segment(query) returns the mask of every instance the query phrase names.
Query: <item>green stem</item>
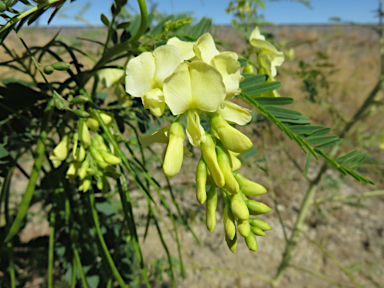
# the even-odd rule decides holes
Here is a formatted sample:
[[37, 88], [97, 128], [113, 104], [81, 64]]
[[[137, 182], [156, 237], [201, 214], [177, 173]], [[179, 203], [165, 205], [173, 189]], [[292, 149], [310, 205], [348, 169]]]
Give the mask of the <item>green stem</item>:
[[12, 242], [8, 242], [7, 244], [9, 259], [9, 270], [10, 274], [11, 288], [16, 288], [15, 268], [14, 263], [14, 259], [13, 246]]
[[21, 13], [17, 16], [10, 19], [5, 25], [1, 27], [0, 32], [0, 33], [7, 29], [12, 25], [18, 21], [39, 10], [40, 9], [55, 3], [60, 1], [62, 0], [47, 0], [42, 4], [40, 4], [26, 11]]
[[[135, 231], [135, 224], [132, 210], [131, 201], [128, 189], [128, 183], [125, 189], [126, 193], [120, 193], [124, 212], [127, 221], [130, 227], [131, 231], [134, 236], [134, 246], [136, 254], [138, 258], [144, 279], [148, 288], [150, 286], [146, 271], [137, 234]], [[106, 136], [108, 141], [112, 144], [118, 156], [122, 161], [124, 165], [138, 186], [145, 194], [146, 192], [143, 188], [141, 183], [138, 182], [137, 176], [135, 172], [131, 167], [127, 159], [122, 151], [119, 146], [115, 138], [111, 133], [108, 126], [105, 123], [101, 117], [99, 111], [89, 108], [90, 113], [94, 115], [102, 128]], [[123, 181], [125, 177], [122, 177]]]
[[54, 256], [54, 246], [55, 226], [56, 218], [55, 207], [55, 203], [51, 210], [50, 221], [50, 228], [48, 258], [48, 288], [52, 288], [53, 286], [53, 276]]
[[117, 281], [121, 287], [127, 287], [116, 266], [109, 252], [109, 250], [106, 244], [103, 236], [101, 230], [98, 215], [95, 204], [95, 197], [92, 188], [88, 198], [90, 203], [90, 207], [92, 214], [94, 223], [94, 227], [100, 243], [103, 250], [103, 253], [109, 265], [111, 270]]
[[75, 258], [73, 258], [72, 265], [72, 273], [71, 284], [71, 288], [75, 288], [76, 286], [77, 270], [77, 262]]
[[7, 242], [11, 240], [18, 232], [22, 223], [22, 222], [25, 217], [31, 201], [36, 185], [37, 180], [42, 167], [42, 163], [46, 146], [45, 144], [49, 130], [49, 126], [55, 105], [54, 104], [53, 98], [49, 101], [44, 113], [41, 128], [40, 134], [37, 143], [35, 154], [36, 154], [34, 162], [33, 167], [27, 187], [25, 193], [21, 202], [18, 208], [18, 212], [16, 217], [11, 227], [5, 240], [3, 241]]
[[94, 71], [104, 66], [112, 57], [124, 52], [127, 51], [131, 43], [136, 43], [139, 39], [145, 32], [147, 28], [148, 21], [148, 17], [146, 4], [145, 0], [138, 0], [139, 8], [140, 8], [141, 20], [139, 28], [135, 35], [131, 38], [127, 40], [128, 41], [116, 45], [111, 48], [105, 52], [103, 56], [95, 66], [93, 70]]

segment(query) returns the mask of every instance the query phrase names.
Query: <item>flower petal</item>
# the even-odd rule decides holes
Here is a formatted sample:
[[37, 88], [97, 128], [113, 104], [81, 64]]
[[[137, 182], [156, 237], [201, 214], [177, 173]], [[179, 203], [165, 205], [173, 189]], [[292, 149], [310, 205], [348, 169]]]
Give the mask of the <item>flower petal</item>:
[[192, 94], [192, 100], [189, 105], [190, 109], [194, 108], [209, 112], [215, 112], [226, 97], [225, 88], [220, 72], [212, 66], [204, 62], [200, 61], [195, 61], [189, 64], [189, 68]]
[[162, 91], [158, 88], [147, 91], [145, 93], [144, 91], [142, 98], [143, 106], [151, 111], [152, 114], [157, 117], [161, 117], [163, 115], [165, 108], [164, 96]]
[[189, 104], [192, 100], [191, 89], [191, 82], [187, 63], [182, 63], [175, 69], [174, 73], [165, 79], [163, 87], [164, 97], [166, 103], [170, 109], [173, 115], [178, 115], [183, 113], [189, 108]]
[[107, 69], [102, 69], [98, 70], [97, 75], [98, 73], [99, 78], [102, 82], [105, 87], [110, 87], [118, 83], [123, 77], [125, 73], [125, 71], [121, 69], [115, 68], [105, 68]]
[[241, 64], [237, 60], [233, 58], [233, 55], [226, 53], [221, 54], [217, 55], [211, 60], [211, 64], [219, 71], [223, 78], [223, 80], [226, 90], [226, 98], [228, 99], [240, 94], [241, 91], [239, 87], [239, 84], [244, 78], [240, 73]]
[[187, 122], [186, 129], [188, 138], [190, 143], [195, 147], [200, 145], [200, 143], [204, 143], [206, 138], [204, 129], [201, 125], [200, 122], [200, 118], [198, 113], [195, 109], [191, 109], [191, 110], [186, 111]]
[[155, 61], [153, 56], [151, 52], [145, 52], [140, 55], [130, 60], [128, 63], [126, 71], [126, 92], [130, 94], [135, 97], [141, 97], [144, 92], [152, 89], [152, 84], [155, 72]]
[[194, 47], [195, 42], [188, 42], [180, 40], [176, 37], [175, 37], [168, 39], [167, 45], [171, 45], [176, 47], [181, 53], [184, 59], [185, 60], [189, 60], [196, 56], [193, 50], [193, 45]]
[[152, 88], [162, 88], [163, 86], [164, 79], [173, 73], [178, 65], [184, 61], [184, 59], [181, 53], [177, 48], [173, 46], [164, 45], [159, 47], [154, 50], [153, 55], [155, 62], [155, 69], [154, 82]]
[[154, 143], [168, 143], [168, 127], [164, 127], [162, 128], [150, 135], [143, 135], [139, 136], [139, 140], [142, 145], [147, 146], [148, 146]]
[[263, 35], [262, 36], [258, 27], [255, 27], [250, 36], [250, 44], [255, 47], [268, 49], [269, 50], [276, 52], [278, 52], [278, 51], [272, 44], [265, 40], [265, 38]]
[[232, 124], [244, 125], [250, 122], [252, 118], [251, 113], [251, 111], [236, 104], [232, 102], [228, 101], [224, 101], [225, 105], [224, 109], [220, 108], [216, 111], [221, 115], [229, 122]]
[[215, 56], [219, 54], [220, 54], [215, 45], [215, 43], [210, 33], [205, 33], [199, 38], [193, 48], [194, 52], [198, 58], [207, 63], [210, 63], [211, 59]]

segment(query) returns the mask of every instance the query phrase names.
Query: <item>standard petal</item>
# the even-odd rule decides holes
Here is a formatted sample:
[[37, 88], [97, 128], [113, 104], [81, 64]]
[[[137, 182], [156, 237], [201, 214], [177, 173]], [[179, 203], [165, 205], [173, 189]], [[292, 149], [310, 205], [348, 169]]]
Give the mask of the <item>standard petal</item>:
[[98, 70], [97, 75], [98, 73], [99, 78], [102, 82], [105, 87], [110, 87], [118, 83], [123, 77], [125, 73], [125, 71], [121, 69], [115, 68], [108, 68], [104, 69]]
[[232, 102], [228, 101], [224, 101], [225, 105], [224, 109], [220, 108], [216, 111], [221, 115], [229, 122], [232, 124], [244, 125], [250, 122], [252, 118], [251, 113], [251, 111], [236, 104]]
[[165, 108], [164, 96], [162, 91], [158, 88], [147, 91], [145, 93], [144, 91], [142, 98], [143, 106], [151, 111], [152, 114], [157, 117], [161, 117], [163, 115]]
[[211, 61], [211, 64], [219, 71], [222, 76], [226, 91], [226, 99], [231, 98], [239, 94], [241, 91], [239, 88], [239, 83], [244, 79], [240, 72], [241, 65], [231, 54], [223, 53], [215, 56]]
[[279, 52], [277, 50], [272, 44], [265, 40], [265, 38], [263, 35], [262, 36], [258, 27], [256, 27], [252, 32], [250, 36], [250, 42], [252, 46], [260, 48], [264, 48], [275, 52]]
[[168, 143], [168, 127], [164, 127], [162, 128], [150, 135], [143, 135], [139, 136], [139, 140], [142, 145], [147, 146], [148, 146], [154, 143]]
[[126, 92], [130, 94], [135, 97], [141, 97], [144, 92], [152, 89], [152, 84], [155, 72], [155, 61], [153, 55], [149, 52], [145, 52], [140, 55], [130, 60], [128, 63], [126, 71]]
[[225, 87], [220, 73], [217, 69], [212, 66], [201, 61], [196, 61], [189, 64], [189, 69], [191, 82], [192, 96], [193, 98], [189, 105], [190, 109], [194, 108], [209, 112], [215, 112], [226, 97]]
[[200, 145], [200, 143], [204, 143], [205, 141], [205, 133], [204, 129], [201, 125], [200, 123], [200, 119], [199, 115], [195, 109], [191, 109], [193, 110], [189, 110], [186, 112], [187, 122], [186, 129], [188, 138], [190, 143], [195, 147]]
[[155, 62], [155, 72], [154, 79], [153, 88], [162, 88], [163, 86], [164, 79], [173, 73], [178, 65], [184, 61], [184, 59], [181, 53], [177, 48], [173, 46], [164, 45], [159, 47], [154, 50], [153, 55]]
[[189, 60], [196, 56], [193, 50], [193, 45], [194, 47], [195, 42], [188, 42], [180, 40], [176, 37], [173, 37], [168, 40], [167, 45], [171, 45], [176, 47], [181, 53], [184, 59], [185, 60]]
[[220, 54], [215, 45], [215, 43], [210, 33], [205, 33], [199, 38], [193, 48], [194, 51], [197, 57], [203, 61], [207, 63], [210, 63], [211, 59], [215, 56], [219, 54]]
[[191, 89], [191, 82], [187, 63], [181, 63], [176, 69], [172, 75], [165, 79], [163, 89], [165, 102], [170, 109], [173, 115], [178, 115], [184, 113], [188, 108], [189, 110], [189, 105], [192, 100]]

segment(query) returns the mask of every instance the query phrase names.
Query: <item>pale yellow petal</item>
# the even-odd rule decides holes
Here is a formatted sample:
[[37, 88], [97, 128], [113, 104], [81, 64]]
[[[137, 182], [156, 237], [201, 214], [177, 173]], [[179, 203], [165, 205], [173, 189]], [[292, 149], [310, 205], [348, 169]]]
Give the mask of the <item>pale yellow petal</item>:
[[115, 68], [105, 68], [107, 69], [102, 69], [98, 70], [97, 75], [98, 73], [99, 78], [105, 87], [110, 87], [120, 82], [122, 79], [125, 73], [125, 71], [121, 69]]
[[139, 136], [139, 140], [142, 145], [147, 146], [148, 146], [154, 143], [168, 143], [168, 127], [164, 127], [162, 128], [150, 135], [143, 135]]
[[192, 100], [189, 104], [189, 109], [194, 108], [209, 112], [215, 112], [226, 97], [225, 88], [224, 83], [223, 85], [222, 77], [218, 70], [212, 66], [201, 61], [196, 61], [189, 64], [189, 69], [191, 81], [192, 96]]
[[250, 38], [250, 42], [252, 46], [260, 48], [264, 48], [269, 50], [277, 52], [277, 50], [272, 44], [265, 40], [265, 38], [263, 35], [262, 36], [258, 27], [256, 27], [252, 32]]
[[224, 101], [225, 105], [224, 109], [220, 108], [216, 111], [225, 118], [229, 123], [233, 124], [235, 123], [239, 125], [244, 125], [250, 122], [252, 118], [251, 111], [236, 104], [232, 102], [228, 101]]
[[126, 92], [130, 94], [135, 97], [141, 97], [144, 92], [152, 89], [153, 80], [155, 72], [155, 61], [153, 56], [151, 52], [145, 52], [140, 55], [130, 60], [127, 65], [125, 82], [126, 80]]
[[144, 91], [142, 98], [143, 106], [151, 111], [152, 114], [157, 117], [161, 117], [163, 115], [165, 108], [164, 96], [162, 91], [158, 88], [147, 91], [145, 93]]
[[201, 60], [207, 63], [210, 63], [211, 59], [215, 56], [219, 54], [220, 54], [216, 47], [215, 43], [210, 33], [205, 33], [198, 39], [193, 49], [197, 57]]
[[181, 63], [176, 69], [172, 75], [165, 79], [163, 89], [165, 102], [170, 109], [173, 115], [178, 115], [183, 113], [189, 108], [189, 104], [192, 100], [191, 87], [191, 82], [187, 63]]
[[181, 53], [177, 48], [173, 46], [164, 45], [159, 47], [154, 50], [153, 55], [155, 62], [155, 66], [154, 82], [152, 88], [162, 88], [165, 78], [172, 74], [175, 70], [178, 65], [184, 61], [184, 59]]
[[204, 129], [201, 125], [200, 123], [200, 119], [199, 115], [195, 109], [191, 109], [193, 110], [189, 110], [186, 112], [187, 122], [186, 129], [188, 138], [190, 143], [194, 146], [198, 146], [202, 143], [204, 143], [206, 138]]
[[189, 60], [196, 56], [193, 50], [193, 45], [194, 47], [195, 42], [188, 42], [180, 40], [176, 37], [175, 37], [168, 39], [167, 45], [171, 45], [176, 47], [181, 53], [184, 59], [185, 60]]
[[223, 53], [215, 56], [211, 61], [211, 64], [219, 71], [222, 76], [226, 91], [226, 98], [228, 99], [240, 94], [241, 91], [239, 87], [240, 82], [245, 78], [240, 74], [241, 65], [231, 54]]

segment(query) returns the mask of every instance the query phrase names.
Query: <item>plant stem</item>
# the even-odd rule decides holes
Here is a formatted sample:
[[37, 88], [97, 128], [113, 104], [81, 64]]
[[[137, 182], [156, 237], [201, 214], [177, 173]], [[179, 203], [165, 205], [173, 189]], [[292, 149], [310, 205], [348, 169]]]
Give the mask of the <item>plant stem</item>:
[[55, 227], [56, 217], [55, 206], [55, 202], [54, 204], [51, 211], [50, 220], [50, 228], [48, 258], [48, 288], [52, 288], [53, 286], [53, 276], [54, 256], [54, 245]]
[[40, 134], [37, 142], [37, 146], [35, 152], [36, 156], [34, 162], [33, 167], [27, 187], [22, 200], [18, 208], [18, 212], [16, 217], [4, 241], [6, 242], [10, 241], [13, 237], [19, 230], [23, 220], [25, 217], [35, 189], [37, 180], [42, 167], [42, 163], [46, 146], [45, 144], [49, 130], [49, 126], [50, 122], [53, 112], [55, 106], [53, 98], [51, 98], [46, 107], [42, 121]]
[[90, 193], [89, 191], [89, 196], [88, 198], [92, 215], [93, 218], [95, 231], [98, 237], [100, 243], [103, 250], [103, 253], [109, 265], [111, 270], [117, 281], [122, 288], [127, 287], [116, 266], [109, 252], [109, 250], [106, 244], [103, 236], [101, 230], [98, 216], [95, 204], [95, 198], [94, 193], [92, 188]]

